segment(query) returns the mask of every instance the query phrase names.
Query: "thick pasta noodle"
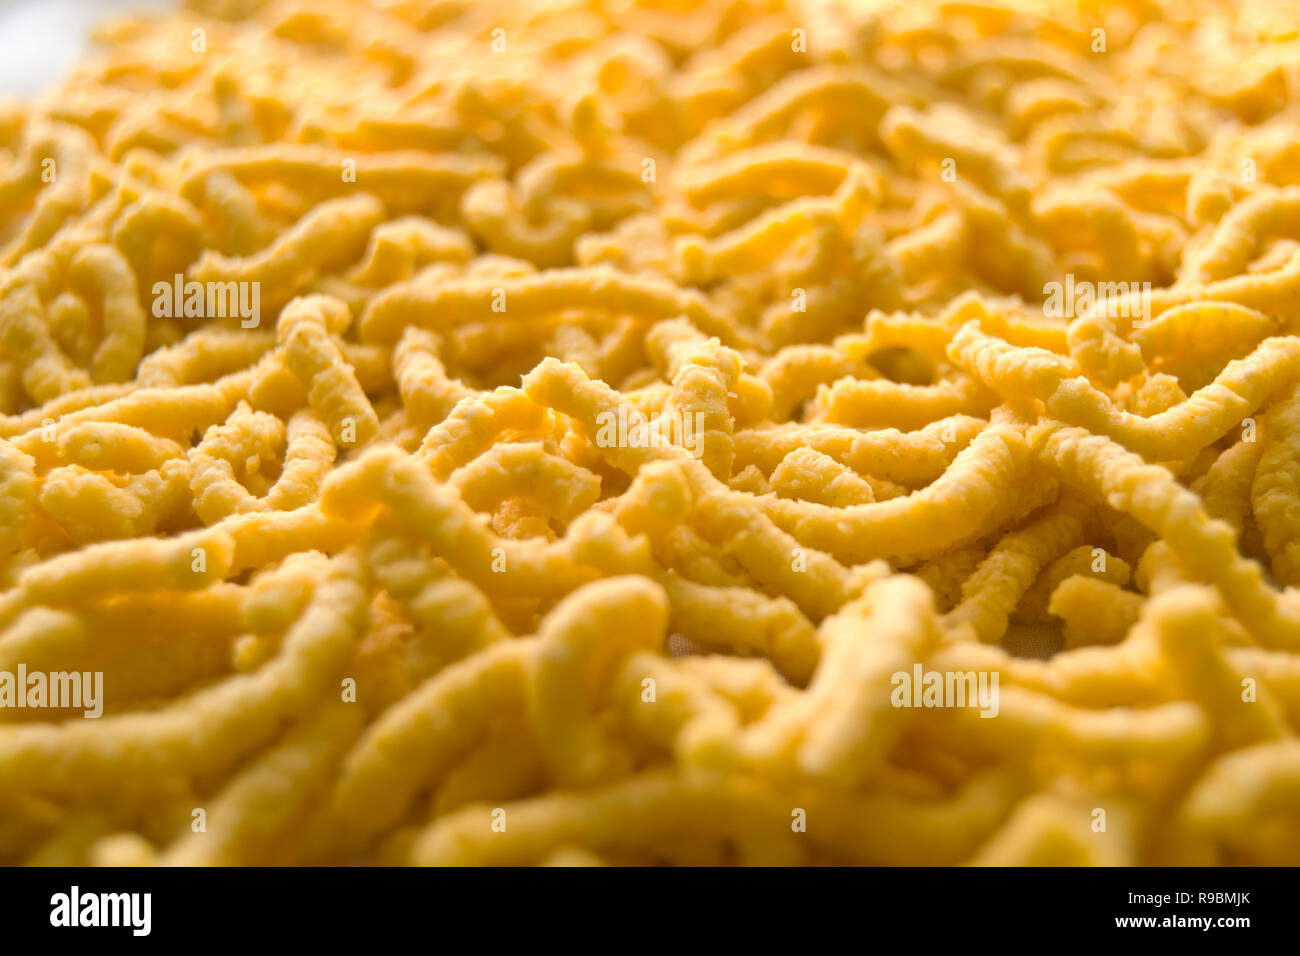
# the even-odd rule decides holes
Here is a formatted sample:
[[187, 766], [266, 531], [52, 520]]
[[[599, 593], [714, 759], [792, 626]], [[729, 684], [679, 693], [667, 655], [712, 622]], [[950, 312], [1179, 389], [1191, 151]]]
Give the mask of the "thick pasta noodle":
[[59, 90], [0, 109], [0, 862], [99, 864], [1300, 864], [1300, 842], [1300, 242], [1300, 29], [1271, 3], [731, 0], [484, 0], [194, 0], [168, 16], [103, 27], [97, 49]]

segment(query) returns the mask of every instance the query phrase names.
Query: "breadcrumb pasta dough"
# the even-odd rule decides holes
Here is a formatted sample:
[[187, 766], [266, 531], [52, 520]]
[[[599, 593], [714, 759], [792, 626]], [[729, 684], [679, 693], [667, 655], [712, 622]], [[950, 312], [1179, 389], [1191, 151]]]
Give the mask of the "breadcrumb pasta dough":
[[[79, 864], [1300, 864], [1300, 157], [1300, 17], [1295, 4], [1266, 2], [798, 3], [781, 0], [196, 0], [172, 16], [104, 27], [99, 49], [60, 90], [0, 110], [0, 681], [0, 861]], [[31, 675], [103, 675], [102, 715], [32, 691]]]

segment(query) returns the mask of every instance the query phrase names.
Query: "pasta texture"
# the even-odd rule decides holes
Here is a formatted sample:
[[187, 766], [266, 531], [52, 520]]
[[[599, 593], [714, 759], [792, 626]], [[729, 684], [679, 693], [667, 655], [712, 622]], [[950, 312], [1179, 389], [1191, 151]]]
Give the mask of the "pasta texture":
[[835, 3], [824, 0], [193, 0], [176, 14], [102, 27], [97, 49], [57, 91], [0, 108], [0, 862], [125, 865], [389, 864], [398, 865], [1297, 865], [1300, 860], [1300, 24], [1293, 4], [1175, 0]]

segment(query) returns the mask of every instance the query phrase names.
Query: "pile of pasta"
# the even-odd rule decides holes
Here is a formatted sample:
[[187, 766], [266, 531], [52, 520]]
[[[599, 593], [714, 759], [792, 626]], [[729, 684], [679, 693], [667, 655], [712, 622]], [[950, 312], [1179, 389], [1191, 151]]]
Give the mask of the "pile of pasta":
[[[198, 0], [174, 15], [102, 28], [97, 49], [59, 90], [0, 111], [0, 671], [103, 673], [103, 716], [68, 707], [0, 709], [0, 860], [43, 864], [1283, 864], [1300, 862], [1300, 20], [1291, 4], [1158, 2], [860, 4], [774, 0]], [[996, 674], [998, 706], [897, 706], [898, 673]], [[258, 291], [257, 313], [217, 315], [186, 284]], [[1054, 282], [1100, 290], [1075, 308], [1048, 307]]]

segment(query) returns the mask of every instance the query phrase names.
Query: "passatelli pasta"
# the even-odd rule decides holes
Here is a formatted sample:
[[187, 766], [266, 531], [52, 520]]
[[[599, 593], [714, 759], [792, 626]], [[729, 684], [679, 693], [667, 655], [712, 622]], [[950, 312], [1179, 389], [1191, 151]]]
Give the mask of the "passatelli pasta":
[[0, 112], [0, 861], [78, 864], [1300, 864], [1300, 158], [1300, 17], [1291, 3], [675, 0], [196, 0], [174, 15], [102, 28], [99, 48], [59, 90]]

